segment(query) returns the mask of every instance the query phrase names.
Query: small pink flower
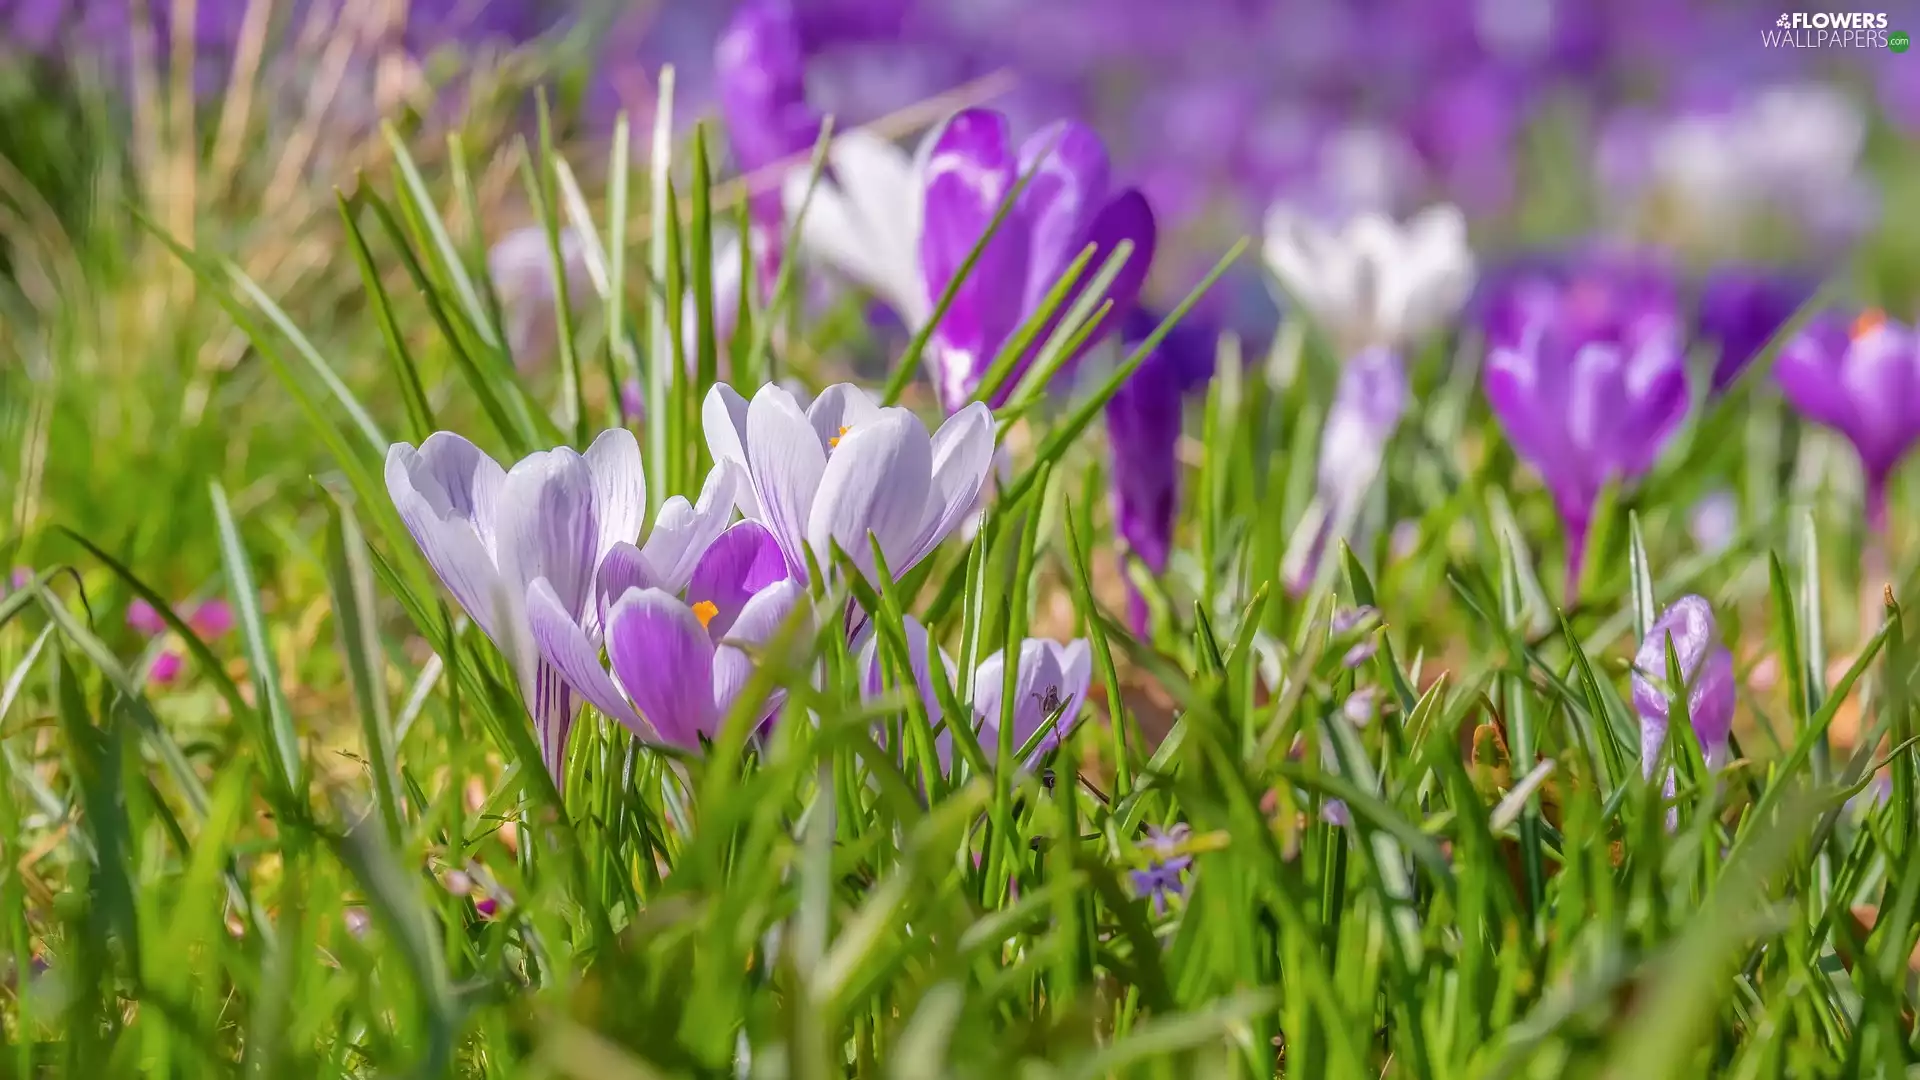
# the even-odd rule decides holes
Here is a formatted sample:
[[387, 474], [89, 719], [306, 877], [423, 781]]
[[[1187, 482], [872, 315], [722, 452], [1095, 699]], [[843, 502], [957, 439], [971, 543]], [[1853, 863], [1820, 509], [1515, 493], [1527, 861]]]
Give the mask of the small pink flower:
[[475, 907], [476, 911], [482, 919], [489, 920], [496, 918], [499, 912], [499, 906], [498, 901], [490, 897], [481, 897], [475, 900]]
[[17, 566], [12, 570], [9, 581], [12, 589], [17, 590], [25, 588], [35, 575], [31, 567]]
[[472, 878], [466, 872], [458, 870], [448, 871], [443, 880], [443, 884], [448, 893], [457, 897], [466, 897], [473, 891], [474, 885]]
[[343, 922], [349, 934], [357, 939], [364, 938], [368, 933], [371, 927], [371, 915], [364, 907], [347, 907], [343, 913]]
[[181, 673], [184, 665], [183, 659], [179, 653], [168, 649], [157, 657], [149, 673], [149, 681], [158, 685], [168, 685], [177, 680]]
[[128, 606], [127, 619], [128, 625], [136, 631], [147, 636], [156, 636], [166, 631], [167, 625], [162, 617], [154, 607], [144, 599], [137, 598]]
[[201, 603], [195, 607], [186, 620], [190, 628], [203, 639], [218, 638], [231, 631], [235, 621], [230, 605], [223, 599], [216, 598]]

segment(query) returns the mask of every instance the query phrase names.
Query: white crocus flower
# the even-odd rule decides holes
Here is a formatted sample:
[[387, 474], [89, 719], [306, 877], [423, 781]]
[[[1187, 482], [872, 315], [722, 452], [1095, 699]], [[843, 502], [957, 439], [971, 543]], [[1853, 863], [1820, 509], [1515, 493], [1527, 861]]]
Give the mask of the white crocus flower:
[[1370, 346], [1402, 347], [1443, 326], [1457, 314], [1471, 293], [1475, 272], [1463, 217], [1455, 206], [1432, 206], [1401, 224], [1378, 212], [1358, 215], [1332, 230], [1283, 204], [1271, 208], [1266, 223], [1264, 249], [1265, 259], [1290, 296], [1350, 354]]
[[[801, 251], [856, 282], [889, 306], [908, 327], [917, 329], [928, 318], [928, 305], [921, 282], [919, 248], [922, 214], [919, 160], [889, 140], [870, 132], [855, 130], [837, 137], [828, 151], [828, 168], [812, 191], [801, 229]], [[784, 192], [787, 214], [794, 217], [808, 196], [808, 173], [799, 169], [787, 177]]]

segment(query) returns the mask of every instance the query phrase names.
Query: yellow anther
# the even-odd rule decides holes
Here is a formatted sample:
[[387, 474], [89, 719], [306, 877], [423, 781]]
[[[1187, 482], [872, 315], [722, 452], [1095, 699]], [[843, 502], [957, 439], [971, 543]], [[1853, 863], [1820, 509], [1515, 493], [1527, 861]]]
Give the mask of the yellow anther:
[[692, 605], [692, 610], [698, 619], [703, 628], [707, 628], [718, 613], [717, 605], [711, 601], [700, 601]]
[[1868, 309], [1860, 314], [1853, 323], [1850, 335], [1853, 340], [1859, 340], [1880, 329], [1887, 321], [1884, 312], [1878, 309]]
[[838, 435], [830, 438], [828, 442], [829, 448], [836, 448], [850, 430], [850, 424], [840, 426]]

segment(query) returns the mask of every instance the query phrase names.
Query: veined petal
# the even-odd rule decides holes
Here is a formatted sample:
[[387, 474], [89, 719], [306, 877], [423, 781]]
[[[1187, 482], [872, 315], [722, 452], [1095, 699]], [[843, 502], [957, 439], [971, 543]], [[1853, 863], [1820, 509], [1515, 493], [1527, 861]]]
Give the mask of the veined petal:
[[511, 470], [500, 495], [498, 541], [501, 573], [510, 585], [523, 590], [538, 578], [546, 578], [568, 612], [580, 620], [588, 603], [598, 563], [600, 528], [594, 498], [595, 478], [586, 458], [564, 448], [530, 455]]
[[880, 418], [881, 408], [866, 391], [851, 383], [839, 383], [826, 388], [807, 409], [807, 417], [824, 447], [830, 448], [850, 430], [862, 426]]
[[886, 409], [881, 417], [846, 435], [828, 461], [807, 526], [807, 540], [824, 570], [831, 562], [831, 544], [838, 542], [864, 574], [873, 573], [873, 559], [868, 534], [876, 536], [890, 568], [908, 561], [929, 517], [928, 491], [932, 474], [932, 444], [920, 420], [904, 409]]
[[1072, 701], [1066, 719], [1070, 720], [1080, 713], [1090, 689], [1093, 672], [1093, 659], [1089, 641], [1085, 639], [1077, 639], [1056, 648], [1056, 660], [1062, 675], [1061, 695], [1063, 701]]
[[[460, 512], [443, 487], [439, 486], [418, 452], [406, 444], [395, 444], [389, 452], [385, 473], [390, 495], [402, 520], [428, 562], [463, 609], [497, 644], [502, 644], [503, 614], [496, 609], [496, 598], [502, 590], [502, 580], [491, 555], [469, 515]], [[416, 482], [425, 482], [425, 492]]]
[[645, 516], [647, 502], [646, 481], [639, 445], [632, 432], [623, 428], [611, 428], [597, 437], [584, 456], [591, 473], [594, 507], [599, 526], [596, 553], [603, 554], [617, 542], [637, 542]]
[[[813, 190], [802, 226], [804, 245], [837, 270], [858, 282], [894, 309], [910, 329], [917, 329], [927, 316], [927, 303], [920, 279], [918, 175], [910, 156], [889, 140], [857, 128], [837, 137], [829, 151], [830, 177], [824, 177]], [[784, 193], [788, 215], [796, 215], [806, 197], [808, 177], [800, 172], [787, 177]]]
[[995, 422], [989, 409], [982, 403], [973, 403], [947, 419], [932, 438], [932, 480], [929, 491], [929, 511], [923, 531], [916, 537], [904, 565], [890, 565], [896, 574], [903, 574], [953, 532], [975, 508], [994, 462]]
[[606, 647], [613, 671], [633, 704], [663, 740], [686, 749], [699, 749], [699, 735], [712, 735], [715, 718], [712, 695], [714, 650], [706, 631], [692, 611], [677, 598], [656, 588], [627, 593], [611, 608]]
[[468, 521], [491, 555], [494, 550], [494, 531], [499, 494], [506, 479], [506, 471], [490, 456], [462, 436], [446, 431], [432, 433], [416, 451], [402, 442], [389, 449], [388, 478], [392, 486], [396, 453], [415, 490], [441, 515], [458, 517]]
[[807, 418], [786, 390], [770, 384], [757, 392], [748, 412], [746, 449], [747, 461], [764, 523], [779, 543], [794, 577], [805, 581], [807, 574], [805, 544], [809, 520], [828, 464], [826, 451]]
[[753, 483], [747, 467], [746, 446], [746, 429], [749, 403], [728, 384], [715, 384], [703, 402], [702, 415], [703, 428], [710, 452], [717, 464], [728, 463], [736, 466], [735, 501], [742, 516], [758, 520], [761, 514]]
[[634, 712], [602, 666], [598, 649], [564, 608], [545, 578], [535, 581], [528, 594], [527, 610], [534, 641], [542, 656], [581, 697], [643, 739], [653, 737], [653, 732]]
[[710, 471], [697, 504], [689, 504], [683, 496], [676, 496], [662, 505], [643, 550], [655, 582], [663, 589], [676, 593], [684, 589], [699, 559], [727, 526], [734, 510], [737, 469], [728, 463], [719, 463]]
[[759, 522], [742, 521], [727, 529], [707, 550], [696, 565], [686, 589], [687, 602], [696, 607], [703, 602], [715, 606], [706, 623], [709, 635], [717, 640], [728, 632], [750, 598], [788, 577], [786, 562], [773, 535]]

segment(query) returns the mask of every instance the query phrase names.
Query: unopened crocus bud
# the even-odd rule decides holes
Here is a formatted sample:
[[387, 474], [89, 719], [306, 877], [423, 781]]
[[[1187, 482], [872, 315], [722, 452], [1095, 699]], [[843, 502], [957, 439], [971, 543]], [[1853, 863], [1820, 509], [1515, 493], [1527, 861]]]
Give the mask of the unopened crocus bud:
[[1920, 439], [1920, 342], [1911, 328], [1869, 311], [1849, 325], [1829, 313], [1817, 317], [1783, 349], [1773, 371], [1786, 398], [1804, 418], [1838, 431], [1851, 442], [1860, 459], [1866, 482], [1866, 511], [1870, 525], [1878, 531], [1886, 527], [1886, 488], [1891, 475]]
[[[1724, 762], [1734, 713], [1736, 693], [1731, 652], [1720, 643], [1714, 614], [1708, 602], [1698, 595], [1687, 595], [1674, 602], [1654, 622], [1635, 656], [1632, 697], [1634, 708], [1641, 718], [1643, 769], [1650, 777], [1668, 732], [1671, 699], [1684, 692], [1689, 719], [1709, 767], [1717, 767]], [[1670, 639], [1685, 686], [1668, 687], [1667, 647]]]
[[1322, 432], [1315, 497], [1297, 528], [1283, 558], [1282, 576], [1290, 593], [1303, 595], [1311, 586], [1333, 539], [1352, 539], [1365, 500], [1384, 464], [1388, 445], [1409, 402], [1409, 387], [1399, 356], [1385, 349], [1369, 349], [1352, 359], [1343, 370], [1335, 399]]

